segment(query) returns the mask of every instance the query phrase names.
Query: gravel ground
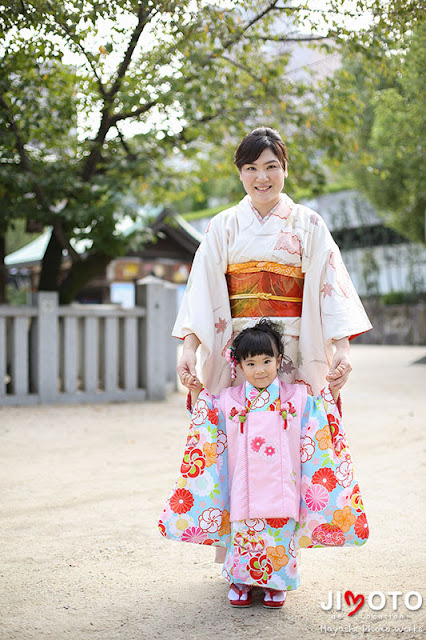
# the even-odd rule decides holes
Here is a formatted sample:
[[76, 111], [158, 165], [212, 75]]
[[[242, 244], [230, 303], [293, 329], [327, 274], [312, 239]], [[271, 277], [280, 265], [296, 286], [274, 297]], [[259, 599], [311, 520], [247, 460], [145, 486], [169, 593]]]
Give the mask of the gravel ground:
[[[226, 603], [227, 584], [220, 576], [220, 566], [213, 563], [213, 549], [167, 541], [158, 534], [156, 523], [179, 468], [188, 423], [184, 394], [176, 393], [163, 403], [156, 403], [0, 408], [1, 563], [0, 568], [0, 640], [92, 640], [133, 640], [157, 638], [178, 640], [251, 638], [309, 640], [323, 638], [418, 639], [426, 636], [426, 604], [418, 610], [406, 609], [405, 594], [415, 590], [425, 596], [425, 474], [424, 451], [426, 364], [412, 364], [425, 355], [425, 347], [353, 346], [354, 371], [344, 393], [345, 422], [370, 525], [370, 540], [362, 549], [302, 550], [302, 587], [289, 595], [283, 611], [269, 611], [260, 606], [258, 596], [250, 610], [234, 610]], [[353, 617], [342, 596], [341, 611], [321, 609], [330, 591], [344, 593], [364, 594], [366, 603]], [[386, 603], [380, 611], [369, 608], [368, 599], [374, 591], [383, 592]], [[402, 592], [394, 612], [388, 591]], [[408, 604], [415, 607], [416, 595], [411, 595]], [[371, 603], [380, 607], [380, 594]]]

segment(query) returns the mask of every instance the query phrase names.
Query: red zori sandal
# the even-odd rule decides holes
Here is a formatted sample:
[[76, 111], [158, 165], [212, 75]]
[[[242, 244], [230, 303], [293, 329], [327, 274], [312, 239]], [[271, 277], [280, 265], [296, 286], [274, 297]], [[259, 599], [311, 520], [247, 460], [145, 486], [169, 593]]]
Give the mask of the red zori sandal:
[[234, 584], [233, 584], [228, 594], [228, 598], [232, 607], [247, 607], [251, 606], [252, 602], [252, 592], [251, 588], [247, 589], [241, 589]]
[[270, 609], [282, 608], [285, 602], [287, 596], [287, 592], [271, 589], [264, 589], [263, 606]]

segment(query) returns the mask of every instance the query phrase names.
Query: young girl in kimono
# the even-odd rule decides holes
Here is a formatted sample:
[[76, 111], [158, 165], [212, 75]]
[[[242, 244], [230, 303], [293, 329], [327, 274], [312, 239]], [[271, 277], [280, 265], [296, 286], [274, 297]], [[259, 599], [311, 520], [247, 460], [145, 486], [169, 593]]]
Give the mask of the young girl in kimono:
[[195, 376], [187, 375], [186, 384], [191, 390], [192, 419], [179, 477], [168, 499], [159, 524], [161, 534], [171, 539], [207, 545], [227, 547], [222, 575], [230, 584], [228, 597], [232, 607], [249, 607], [252, 602], [252, 587], [263, 588], [263, 605], [270, 609], [282, 608], [287, 592], [300, 586], [300, 576], [297, 552], [299, 547], [341, 546], [345, 544], [363, 545], [368, 537], [368, 527], [358, 485], [354, 479], [352, 461], [340, 419], [339, 392], [327, 388], [317, 397], [309, 396], [304, 385], [288, 384], [277, 378], [283, 355], [281, 335], [270, 322], [263, 320], [237, 335], [228, 354], [235, 379], [235, 364], [242, 370], [245, 380], [241, 386], [224, 389], [219, 396], [211, 395]]

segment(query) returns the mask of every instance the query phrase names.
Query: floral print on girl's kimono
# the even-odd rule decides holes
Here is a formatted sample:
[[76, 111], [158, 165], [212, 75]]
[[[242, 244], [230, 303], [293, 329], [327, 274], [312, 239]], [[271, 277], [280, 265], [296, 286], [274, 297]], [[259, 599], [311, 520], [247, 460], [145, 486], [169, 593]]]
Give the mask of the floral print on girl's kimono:
[[[276, 379], [258, 401], [252, 402], [258, 392], [247, 381], [244, 387], [224, 390], [219, 398], [203, 390], [194, 406], [187, 443], [178, 479], [168, 499], [159, 524], [161, 534], [171, 539], [227, 548], [222, 575], [230, 582], [291, 591], [299, 586], [300, 580], [297, 552], [299, 548], [364, 544], [368, 536], [368, 527], [358, 485], [354, 477], [353, 465], [337, 407], [330, 393], [314, 397], [306, 395], [306, 390], [301, 385], [288, 385]], [[237, 397], [239, 388], [250, 412], [277, 411], [283, 416], [283, 428], [298, 430], [300, 468], [294, 470], [295, 484], [299, 482], [300, 500], [297, 519], [284, 512], [275, 518], [266, 513], [261, 516], [231, 521], [229, 463], [227, 420], [223, 408], [230, 398]], [[273, 453], [265, 448], [264, 437], [252, 438], [251, 446], [266, 458]], [[289, 401], [283, 402], [292, 392], [295, 399], [302, 389], [305, 394], [301, 411]]]

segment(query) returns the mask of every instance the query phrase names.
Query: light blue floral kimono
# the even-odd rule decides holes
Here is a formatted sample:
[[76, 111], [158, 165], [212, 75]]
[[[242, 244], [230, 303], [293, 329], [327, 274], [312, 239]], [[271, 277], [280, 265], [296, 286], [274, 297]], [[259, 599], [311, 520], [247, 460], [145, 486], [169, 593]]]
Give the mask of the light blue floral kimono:
[[[297, 552], [300, 547], [308, 548], [364, 544], [368, 537], [368, 526], [358, 485], [354, 477], [353, 465], [337, 406], [328, 389], [315, 398], [306, 394], [301, 411], [291, 404], [291, 391], [299, 393], [301, 385], [289, 385], [276, 379], [261, 393], [247, 382], [237, 388], [224, 390], [220, 396], [212, 396], [204, 389], [193, 407], [189, 433], [179, 476], [167, 501], [159, 523], [159, 529], [163, 536], [175, 540], [227, 548], [222, 574], [229, 582], [285, 590], [296, 589], [300, 583], [300, 573]], [[230, 497], [232, 490], [229, 465], [227, 430], [232, 419], [243, 434], [245, 428], [241, 408], [244, 401], [247, 414], [264, 411], [275, 411], [282, 414], [283, 429], [297, 429], [300, 436], [300, 466], [297, 470], [300, 504], [298, 520], [286, 514], [251, 518], [230, 521]], [[252, 433], [246, 446], [265, 458], [276, 454], [266, 440]], [[229, 396], [236, 399], [232, 417], [223, 413], [225, 405], [229, 407]]]

